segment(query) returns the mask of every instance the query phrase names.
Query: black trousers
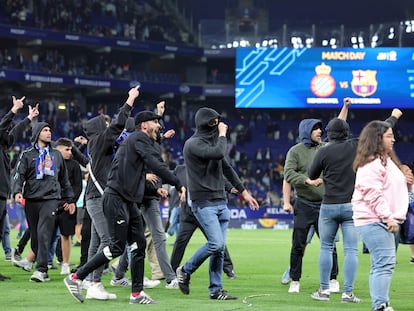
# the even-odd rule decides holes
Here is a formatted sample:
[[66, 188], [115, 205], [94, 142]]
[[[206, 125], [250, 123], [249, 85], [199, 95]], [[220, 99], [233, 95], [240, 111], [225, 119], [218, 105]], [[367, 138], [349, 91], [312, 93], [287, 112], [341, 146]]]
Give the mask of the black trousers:
[[[310, 229], [313, 224], [316, 234], [319, 236], [318, 220], [319, 216], [320, 205], [305, 201], [299, 198], [296, 198], [294, 206], [294, 224], [292, 238], [292, 245], [290, 257], [290, 276], [293, 281], [299, 281], [302, 273], [302, 262], [306, 245], [307, 237]], [[338, 263], [336, 246], [334, 247], [333, 254], [333, 266], [331, 272], [331, 279], [336, 279], [338, 274]]]
[[132, 284], [132, 292], [139, 292], [143, 290], [144, 265], [146, 242], [141, 212], [136, 203], [127, 201], [117, 194], [111, 193], [104, 193], [103, 200], [103, 209], [105, 217], [107, 221], [110, 238], [110, 242], [109, 247], [105, 247], [102, 251], [96, 254], [84, 265], [77, 270], [76, 274], [81, 281], [86, 278], [88, 274], [97, 268], [108, 263], [111, 260], [122, 255], [125, 249], [127, 242], [131, 247], [131, 260], [130, 264]]

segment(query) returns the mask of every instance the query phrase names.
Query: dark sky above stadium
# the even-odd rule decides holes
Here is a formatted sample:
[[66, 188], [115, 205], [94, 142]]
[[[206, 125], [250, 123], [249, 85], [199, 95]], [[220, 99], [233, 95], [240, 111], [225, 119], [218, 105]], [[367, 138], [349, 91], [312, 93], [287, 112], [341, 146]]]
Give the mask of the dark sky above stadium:
[[[259, 0], [257, 2], [266, 4], [270, 8], [269, 13], [271, 20], [271, 25], [294, 24], [301, 25], [322, 24], [329, 25], [342, 24], [356, 26], [386, 22], [397, 20], [402, 20], [409, 16], [413, 17], [414, 11], [414, 0], [344, 0], [342, 1], [334, 0]], [[224, 18], [225, 7], [230, 4], [234, 5], [238, 2], [234, 0], [183, 0], [186, 4], [189, 10], [193, 10], [195, 20], [204, 19]]]

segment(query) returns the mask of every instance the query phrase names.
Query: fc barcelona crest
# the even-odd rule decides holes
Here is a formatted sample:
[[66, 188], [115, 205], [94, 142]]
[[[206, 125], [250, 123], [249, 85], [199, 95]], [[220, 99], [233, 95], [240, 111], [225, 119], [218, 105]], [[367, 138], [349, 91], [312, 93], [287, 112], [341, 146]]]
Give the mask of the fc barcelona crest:
[[377, 70], [353, 70], [352, 72], [353, 76], [353, 80], [351, 82], [352, 91], [357, 95], [363, 97], [370, 96], [376, 92], [378, 84], [376, 78]]

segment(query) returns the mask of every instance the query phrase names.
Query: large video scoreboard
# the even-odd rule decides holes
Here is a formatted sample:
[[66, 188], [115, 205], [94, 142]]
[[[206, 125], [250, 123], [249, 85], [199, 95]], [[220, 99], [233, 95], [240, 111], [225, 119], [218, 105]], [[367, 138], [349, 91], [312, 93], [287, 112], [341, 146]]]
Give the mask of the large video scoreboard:
[[239, 48], [236, 52], [236, 71], [235, 102], [237, 108], [336, 108], [342, 105], [342, 98], [351, 96], [352, 108], [414, 108], [414, 48], [377, 48], [355, 49], [348, 48], [340, 49], [316, 48], [303, 49], [283, 48]]

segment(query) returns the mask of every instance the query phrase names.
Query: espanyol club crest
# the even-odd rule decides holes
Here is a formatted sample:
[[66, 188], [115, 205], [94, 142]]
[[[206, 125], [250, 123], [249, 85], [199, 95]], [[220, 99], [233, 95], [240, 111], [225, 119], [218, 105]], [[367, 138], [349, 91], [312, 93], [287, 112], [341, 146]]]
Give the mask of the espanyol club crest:
[[359, 96], [364, 97], [370, 96], [376, 92], [378, 84], [376, 78], [377, 70], [353, 70], [352, 72], [353, 76], [353, 80], [351, 81], [351, 85], [353, 93]]
[[334, 78], [330, 74], [332, 68], [324, 63], [321, 63], [321, 65], [315, 67], [316, 75], [312, 79], [310, 83], [310, 87], [313, 94], [319, 97], [325, 98], [330, 96], [335, 91], [336, 87], [336, 82]]

